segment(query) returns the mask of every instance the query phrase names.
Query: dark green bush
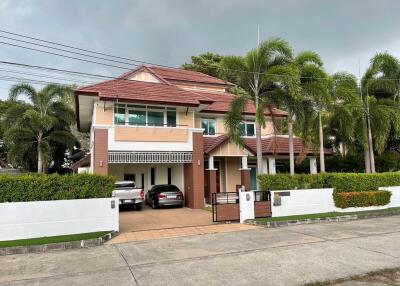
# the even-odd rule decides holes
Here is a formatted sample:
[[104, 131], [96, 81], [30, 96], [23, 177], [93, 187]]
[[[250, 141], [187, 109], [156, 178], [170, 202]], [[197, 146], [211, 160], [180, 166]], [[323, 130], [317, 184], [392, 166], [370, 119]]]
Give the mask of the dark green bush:
[[364, 191], [362, 192], [335, 192], [333, 195], [335, 206], [340, 208], [357, 207], [380, 206], [386, 205], [390, 202], [391, 192], [387, 191]]
[[400, 186], [400, 172], [395, 172], [389, 173], [366, 174], [360, 173], [328, 173], [312, 175], [308, 174], [298, 174], [291, 176], [288, 174], [266, 175], [260, 175], [259, 177], [261, 188], [264, 190], [275, 190], [296, 189], [319, 188], [334, 188], [336, 192], [369, 191], [378, 191], [378, 187], [396, 186]]
[[84, 199], [91, 198], [98, 198], [111, 197], [114, 186], [114, 178], [109, 176], [83, 174], [75, 175], [58, 175], [54, 174], [50, 175], [29, 174], [20, 176], [0, 175], [0, 203], [5, 202], [43, 201], [52, 200]]

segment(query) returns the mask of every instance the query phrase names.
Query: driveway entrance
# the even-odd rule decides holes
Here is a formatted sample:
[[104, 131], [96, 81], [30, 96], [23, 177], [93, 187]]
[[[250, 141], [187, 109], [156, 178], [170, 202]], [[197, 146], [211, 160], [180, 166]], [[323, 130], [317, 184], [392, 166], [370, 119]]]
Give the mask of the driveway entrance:
[[212, 224], [212, 216], [211, 212], [199, 209], [181, 208], [167, 208], [153, 209], [144, 205], [142, 211], [120, 211], [120, 233], [130, 232], [134, 231], [155, 230], [194, 226], [203, 226]]
[[212, 213], [208, 211], [204, 210], [185, 208], [171, 208], [155, 209], [145, 206], [142, 211], [134, 211], [130, 210], [124, 211], [120, 211], [120, 234], [106, 244], [123, 243], [134, 241], [138, 241], [196, 235], [237, 231], [257, 228], [256, 226], [246, 225], [235, 223], [229, 224], [225, 224], [212, 223]]

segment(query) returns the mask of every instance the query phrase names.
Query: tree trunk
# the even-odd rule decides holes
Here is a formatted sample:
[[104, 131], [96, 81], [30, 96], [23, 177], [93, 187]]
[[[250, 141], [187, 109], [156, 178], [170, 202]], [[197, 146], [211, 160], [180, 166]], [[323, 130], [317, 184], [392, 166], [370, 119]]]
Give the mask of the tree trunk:
[[371, 128], [370, 122], [369, 118], [367, 118], [368, 128], [368, 137], [369, 153], [370, 165], [371, 169], [371, 173], [375, 173], [375, 166], [374, 153], [373, 144]]
[[294, 154], [293, 137], [293, 123], [289, 115], [288, 125], [289, 141], [289, 151], [290, 169], [290, 175], [292, 175], [292, 177], [295, 173]]
[[[262, 174], [263, 167], [262, 152], [261, 130], [261, 126], [257, 119], [255, 122], [256, 130], [256, 147], [257, 155], [257, 168], [256, 170], [257, 178], [259, 174]], [[260, 191], [260, 188], [258, 178], [257, 181], [257, 191]]]
[[364, 155], [365, 171], [367, 173], [371, 173], [371, 166], [369, 158], [370, 158], [369, 149], [368, 147], [364, 147]]
[[40, 143], [38, 143], [37, 151], [38, 155], [38, 159], [37, 170], [38, 173], [43, 173], [43, 155], [40, 147]]
[[323, 173], [325, 172], [325, 166], [324, 149], [324, 138], [323, 134], [322, 117], [320, 112], [319, 114], [319, 136], [320, 154], [320, 172]]

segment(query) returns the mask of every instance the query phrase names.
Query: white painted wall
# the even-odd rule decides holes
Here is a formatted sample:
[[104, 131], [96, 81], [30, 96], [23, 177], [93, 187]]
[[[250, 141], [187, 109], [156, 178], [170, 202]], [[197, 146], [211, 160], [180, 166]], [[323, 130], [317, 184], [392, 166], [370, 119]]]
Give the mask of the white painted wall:
[[[0, 241], [22, 239], [74, 234], [112, 230], [119, 231], [119, 211], [118, 202], [113, 198], [98, 198], [94, 199], [65, 200], [51, 201], [20, 202], [10, 203], [0, 203]], [[111, 208], [111, 201], [115, 201], [115, 208]]]
[[142, 172], [145, 175], [144, 190], [146, 192], [152, 187], [150, 177], [151, 179], [151, 168], [155, 167], [155, 184], [168, 184], [168, 168], [172, 168], [172, 177], [171, 183], [179, 188], [184, 193], [184, 178], [183, 163], [160, 163], [156, 164], [149, 163], [143, 164], [123, 163], [112, 163], [108, 165], [109, 171], [109, 175], [115, 176], [117, 180], [123, 180], [125, 174], [135, 174], [136, 179], [136, 183], [138, 187], [142, 186], [141, 177]]
[[[334, 189], [302, 189], [300, 190], [292, 190], [272, 191], [271, 194], [272, 216], [276, 217], [298, 215], [318, 213], [332, 212], [335, 207], [334, 204], [332, 194]], [[274, 193], [290, 192], [290, 196], [281, 196], [281, 206], [273, 206], [274, 197]]]
[[[400, 207], [400, 186], [393, 187], [383, 187], [378, 189], [383, 190], [387, 190], [392, 192], [391, 200], [389, 204], [385, 206], [376, 206], [353, 208], [347, 208], [343, 209], [335, 207], [333, 197], [333, 189], [303, 189], [293, 190], [271, 191], [272, 216], [275, 217], [298, 215], [317, 213], [336, 212], [354, 212], [365, 211], [378, 210], [396, 207]], [[274, 194], [280, 192], [290, 192], [290, 196], [281, 196], [281, 206], [273, 206]]]

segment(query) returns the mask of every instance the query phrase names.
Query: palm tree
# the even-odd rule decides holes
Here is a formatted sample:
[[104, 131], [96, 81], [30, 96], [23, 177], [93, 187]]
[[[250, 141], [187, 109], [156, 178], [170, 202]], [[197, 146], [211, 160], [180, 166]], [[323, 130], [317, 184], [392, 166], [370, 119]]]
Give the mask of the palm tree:
[[368, 135], [365, 131], [367, 127], [365, 119], [365, 106], [367, 101], [369, 108], [369, 117], [371, 128], [371, 136], [374, 143], [375, 150], [379, 155], [386, 149], [391, 130], [395, 136], [400, 136], [400, 116], [397, 103], [389, 99], [377, 99], [371, 95], [362, 100], [358, 92], [357, 82], [355, 77], [351, 75], [343, 73], [333, 75], [333, 83], [331, 91], [336, 98], [336, 102], [332, 116], [329, 124], [331, 133], [335, 138], [337, 143], [343, 143], [346, 148], [349, 152], [356, 153], [358, 150], [357, 146], [364, 149], [365, 164], [366, 172], [371, 172], [370, 152], [368, 148]]
[[[250, 50], [244, 57], [238, 56], [228, 56], [223, 58], [221, 62], [221, 76], [242, 88], [244, 92], [238, 94], [231, 103], [231, 107], [226, 117], [225, 122], [230, 139], [239, 145], [243, 145], [239, 127], [243, 120], [243, 113], [248, 102], [252, 102], [256, 110], [256, 118], [255, 123], [256, 127], [257, 161], [257, 175], [262, 171], [261, 129], [265, 126], [265, 111], [268, 110], [273, 122], [274, 132], [276, 133], [276, 127], [273, 107], [279, 102], [281, 96], [285, 94], [284, 88], [288, 91], [288, 94], [294, 97], [298, 95], [298, 73], [296, 68], [291, 64], [293, 61], [293, 53], [291, 48], [287, 42], [279, 38], [273, 38], [261, 43], [256, 49]], [[259, 185], [257, 182], [257, 190], [259, 190]]]
[[391, 99], [394, 101], [398, 100], [398, 108], [400, 105], [400, 63], [398, 59], [387, 53], [381, 53], [376, 55], [371, 59], [371, 63], [362, 80], [362, 90], [365, 95], [365, 105], [366, 113], [365, 119], [367, 127], [366, 130], [368, 141], [369, 159], [371, 167], [371, 172], [375, 173], [375, 163], [373, 143], [372, 126], [370, 115], [369, 97], [372, 95], [377, 99]]
[[[312, 143], [317, 146], [315, 138], [319, 138], [318, 142], [320, 155], [320, 168], [321, 172], [325, 172], [324, 148], [323, 119], [323, 114], [327, 109], [331, 100], [328, 92], [329, 78], [324, 70], [322, 61], [319, 55], [311, 51], [305, 51], [298, 54], [295, 59], [295, 63], [299, 70], [302, 95], [297, 101], [290, 102], [287, 108], [294, 114], [297, 132], [300, 134], [306, 143]], [[315, 126], [318, 126], [318, 131], [315, 130]], [[318, 132], [318, 136], [314, 135]]]
[[71, 93], [71, 89], [65, 86], [54, 84], [47, 85], [39, 91], [36, 91], [34, 87], [28, 84], [16, 84], [10, 90], [9, 99], [15, 101], [20, 95], [24, 95], [28, 97], [32, 103], [32, 107], [27, 109], [24, 113], [20, 114], [20, 118], [11, 126], [5, 134], [5, 140], [9, 147], [9, 156], [15, 158], [20, 158], [25, 154], [32, 153], [37, 156], [37, 172], [41, 174], [44, 170], [44, 163], [50, 160], [53, 147], [59, 144], [65, 146], [72, 146], [75, 142], [75, 138], [70, 131], [70, 126], [74, 120], [74, 114], [73, 110], [60, 100]]

